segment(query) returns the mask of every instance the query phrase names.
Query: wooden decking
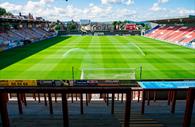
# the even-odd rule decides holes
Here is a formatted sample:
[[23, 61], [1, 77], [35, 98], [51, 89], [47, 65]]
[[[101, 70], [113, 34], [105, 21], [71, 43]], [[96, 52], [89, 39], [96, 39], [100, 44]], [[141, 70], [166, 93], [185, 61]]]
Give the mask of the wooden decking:
[[[115, 101], [115, 113], [113, 116], [111, 113], [111, 105], [107, 106], [105, 102], [101, 101], [92, 101], [88, 106], [84, 105], [84, 115], [80, 115], [80, 107], [79, 102], [72, 103], [69, 101], [70, 126], [71, 127], [122, 127], [124, 123], [124, 104], [119, 101]], [[167, 101], [163, 101], [151, 102], [150, 106], [146, 106], [145, 115], [141, 115], [140, 110], [142, 105], [136, 101], [132, 101], [131, 112], [130, 127], [182, 127], [183, 118], [185, 106], [185, 101], [177, 101], [176, 110], [176, 114], [171, 114], [168, 106]], [[24, 114], [20, 116], [18, 112], [17, 101], [12, 101], [8, 103], [8, 107], [11, 124], [11, 127], [63, 127], [62, 114], [61, 103], [59, 100], [57, 103], [53, 102], [54, 115], [49, 115], [49, 108], [45, 106], [43, 101], [40, 103], [33, 101], [28, 101], [27, 106], [23, 108], [24, 110]], [[192, 122], [192, 127], [195, 126], [195, 113], [193, 113]]]
[[[137, 113], [133, 113], [131, 114], [130, 125], [129, 123], [130, 127], [166, 127], [162, 124], [161, 124], [154, 119], [144, 117], [144, 116]], [[121, 116], [121, 113], [116, 113], [116, 116], [120, 122], [121, 126], [123, 127], [124, 123], [124, 119], [120, 119], [124, 117]]]
[[[146, 115], [141, 115], [141, 114], [138, 109], [137, 111], [133, 109], [137, 107], [138, 108], [141, 106], [137, 106], [141, 103], [138, 103], [134, 101], [133, 100], [132, 106], [130, 122], [130, 127], [165, 127], [164, 125], [160, 123], [156, 120], [145, 116]], [[122, 105], [118, 103], [115, 107], [115, 114], [116, 118], [120, 121], [121, 127], [123, 127], [124, 123], [124, 110], [123, 105]]]

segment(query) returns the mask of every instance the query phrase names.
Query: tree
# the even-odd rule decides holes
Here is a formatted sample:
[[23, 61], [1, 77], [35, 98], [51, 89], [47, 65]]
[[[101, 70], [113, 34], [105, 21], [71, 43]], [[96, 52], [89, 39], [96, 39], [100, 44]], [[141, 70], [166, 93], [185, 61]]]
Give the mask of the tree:
[[123, 22], [120, 21], [118, 21], [118, 25], [119, 25]]
[[6, 10], [5, 9], [0, 7], [0, 16], [6, 14]]
[[60, 25], [58, 24], [56, 24], [55, 27], [55, 31], [60, 31], [61, 29]]
[[124, 23], [125, 24], [129, 23], [129, 21], [127, 20], [125, 20]]
[[150, 30], [151, 28], [152, 27], [148, 24], [144, 24], [146, 25], [144, 26], [145, 30]]
[[4, 15], [11, 16], [12, 16], [14, 15], [10, 12], [8, 12]]
[[77, 30], [77, 23], [72, 20], [73, 21], [68, 22], [67, 25], [67, 29], [71, 31], [73, 30]]
[[112, 24], [114, 28], [115, 31], [116, 29], [117, 21], [113, 21]]
[[118, 21], [117, 24], [117, 30], [121, 30], [122, 25], [122, 21]]

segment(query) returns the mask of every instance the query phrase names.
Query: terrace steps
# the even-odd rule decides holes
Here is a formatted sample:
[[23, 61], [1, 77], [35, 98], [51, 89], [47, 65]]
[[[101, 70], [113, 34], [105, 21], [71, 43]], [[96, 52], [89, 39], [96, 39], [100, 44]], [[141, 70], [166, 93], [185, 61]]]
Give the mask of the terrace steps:
[[[145, 117], [146, 116], [139, 114], [141, 113], [131, 111], [131, 116], [129, 125], [131, 126], [129, 127], [165, 127], [164, 125], [153, 119]], [[115, 111], [115, 115], [118, 120], [120, 121], [121, 127], [125, 126], [124, 125], [124, 112], [122, 111]], [[119, 109], [117, 108], [116, 108], [117, 110]]]
[[[79, 106], [80, 108], [80, 102], [75, 100], [73, 104], [69, 100], [70, 127], [123, 127], [124, 125], [124, 103], [118, 102], [120, 101], [115, 101], [115, 111], [114, 115], [111, 115], [110, 110], [110, 106], [112, 105], [106, 106], [106, 105], [104, 101], [92, 101], [88, 106], [84, 105], [84, 115], [80, 115]], [[11, 120], [11, 127], [41, 127], [45, 126], [50, 127], [63, 127], [62, 115], [61, 108], [61, 103], [59, 100], [57, 103], [53, 102], [54, 115], [49, 115], [49, 112], [48, 107], [44, 107], [44, 102], [38, 103], [38, 101], [34, 102], [35, 101], [28, 101], [28, 103], [27, 107], [24, 107], [24, 114], [22, 115], [18, 115], [18, 113], [17, 102], [9, 102], [9, 112]], [[130, 127], [165, 127], [157, 121], [151, 118], [146, 117], [138, 112], [132, 110], [131, 113], [130, 123]], [[132, 101], [132, 104], [139, 104], [134, 101]]]

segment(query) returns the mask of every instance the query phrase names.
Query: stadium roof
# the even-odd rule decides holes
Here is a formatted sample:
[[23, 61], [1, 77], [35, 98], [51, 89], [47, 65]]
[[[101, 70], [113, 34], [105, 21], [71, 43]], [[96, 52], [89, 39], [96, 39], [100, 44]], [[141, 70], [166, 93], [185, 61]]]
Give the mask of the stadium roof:
[[151, 22], [161, 24], [176, 24], [185, 23], [189, 23], [190, 24], [195, 23], [195, 15], [190, 15], [186, 17], [175, 18], [163, 19], [154, 20], [150, 20], [147, 22]]
[[41, 23], [50, 23], [50, 21], [40, 20], [36, 20], [24, 19], [12, 18], [0, 17], [0, 21], [1, 23], [6, 22], [12, 23], [19, 22], [28, 22]]

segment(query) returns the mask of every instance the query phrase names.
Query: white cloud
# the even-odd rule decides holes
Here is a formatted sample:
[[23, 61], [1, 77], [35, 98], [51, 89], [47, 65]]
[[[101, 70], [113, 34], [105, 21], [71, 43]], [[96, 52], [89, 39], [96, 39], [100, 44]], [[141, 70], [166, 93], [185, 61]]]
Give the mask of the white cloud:
[[8, 11], [15, 12], [17, 13], [19, 9], [20, 10], [23, 8], [22, 5], [18, 5], [12, 4], [8, 2], [6, 2], [1, 4], [0, 3], [0, 7], [6, 8]]
[[195, 10], [191, 10], [183, 8], [178, 8], [177, 11], [179, 12], [180, 16], [188, 15], [192, 14], [190, 15], [195, 15]]
[[101, 0], [101, 3], [104, 4], [121, 4], [130, 5], [134, 3], [134, 0]]
[[170, 0], [160, 0], [157, 2], [162, 3], [166, 3]]
[[152, 7], [151, 6], [150, 10], [155, 11], [159, 11], [161, 9], [159, 5], [159, 3], [154, 3]]
[[[30, 0], [24, 4], [15, 4], [8, 2], [0, 3], [0, 7], [6, 8], [6, 9], [14, 14], [19, 14], [17, 13], [22, 12], [22, 14], [26, 14], [31, 13], [35, 16], [38, 17], [40, 16], [48, 20], [56, 21], [58, 19], [62, 21], [69, 20], [73, 19], [77, 21], [81, 19], [90, 19], [94, 21], [101, 21], [122, 20], [133, 20], [137, 21], [137, 20], [141, 21], [148, 20], [163, 18], [171, 17], [171, 18], [179, 16], [184, 16], [191, 14], [195, 14], [195, 10], [186, 9], [186, 8], [167, 9], [160, 7], [159, 3], [155, 3], [152, 8], [148, 10], [144, 10], [144, 14], [143, 15], [143, 10], [139, 9], [129, 9], [129, 7], [119, 8], [115, 8], [110, 5], [96, 5], [92, 3], [91, 3], [87, 6], [82, 8], [73, 6], [74, 5], [67, 5], [63, 7], [60, 7], [53, 5], [54, 0], [48, 0], [30, 1]], [[45, 5], [44, 2], [48, 2]]]
[[46, 4], [54, 2], [54, 0], [40, 0], [40, 3]]
[[[184, 17], [189, 16], [191, 13], [191, 15], [195, 15], [195, 10], [184, 8], [176, 8], [174, 9], [161, 9], [161, 11], [149, 11], [142, 16], [141, 19], [144, 20], [150, 20], [165, 19], [171, 18]], [[140, 15], [139, 13], [138, 15]]]
[[101, 19], [108, 20], [116, 20], [128, 19], [128, 15], [131, 15], [135, 13], [135, 11], [134, 10], [124, 9], [114, 9], [110, 6], [99, 6], [95, 5], [92, 3], [87, 6], [89, 7], [83, 8], [78, 8], [71, 5], [68, 5], [62, 8], [54, 6], [49, 4], [47, 5], [42, 2], [53, 2], [53, 0], [41, 0], [39, 1], [29, 1], [25, 4], [24, 5], [14, 4], [8, 2], [2, 3], [0, 3], [0, 6], [5, 8], [9, 11], [15, 14], [17, 14], [20, 12], [22, 12], [22, 14], [26, 14], [31, 13], [35, 16], [41, 16], [49, 20], [58, 20], [56, 19], [65, 20], [69, 19], [68, 20], [72, 19], [76, 20], [90, 18], [88, 19], [97, 20], [103, 20]]
[[167, 10], [165, 8], [161, 8], [161, 5], [168, 2], [170, 0], [158, 0], [157, 2], [153, 4], [153, 6], [149, 9], [152, 11], [156, 11]]

